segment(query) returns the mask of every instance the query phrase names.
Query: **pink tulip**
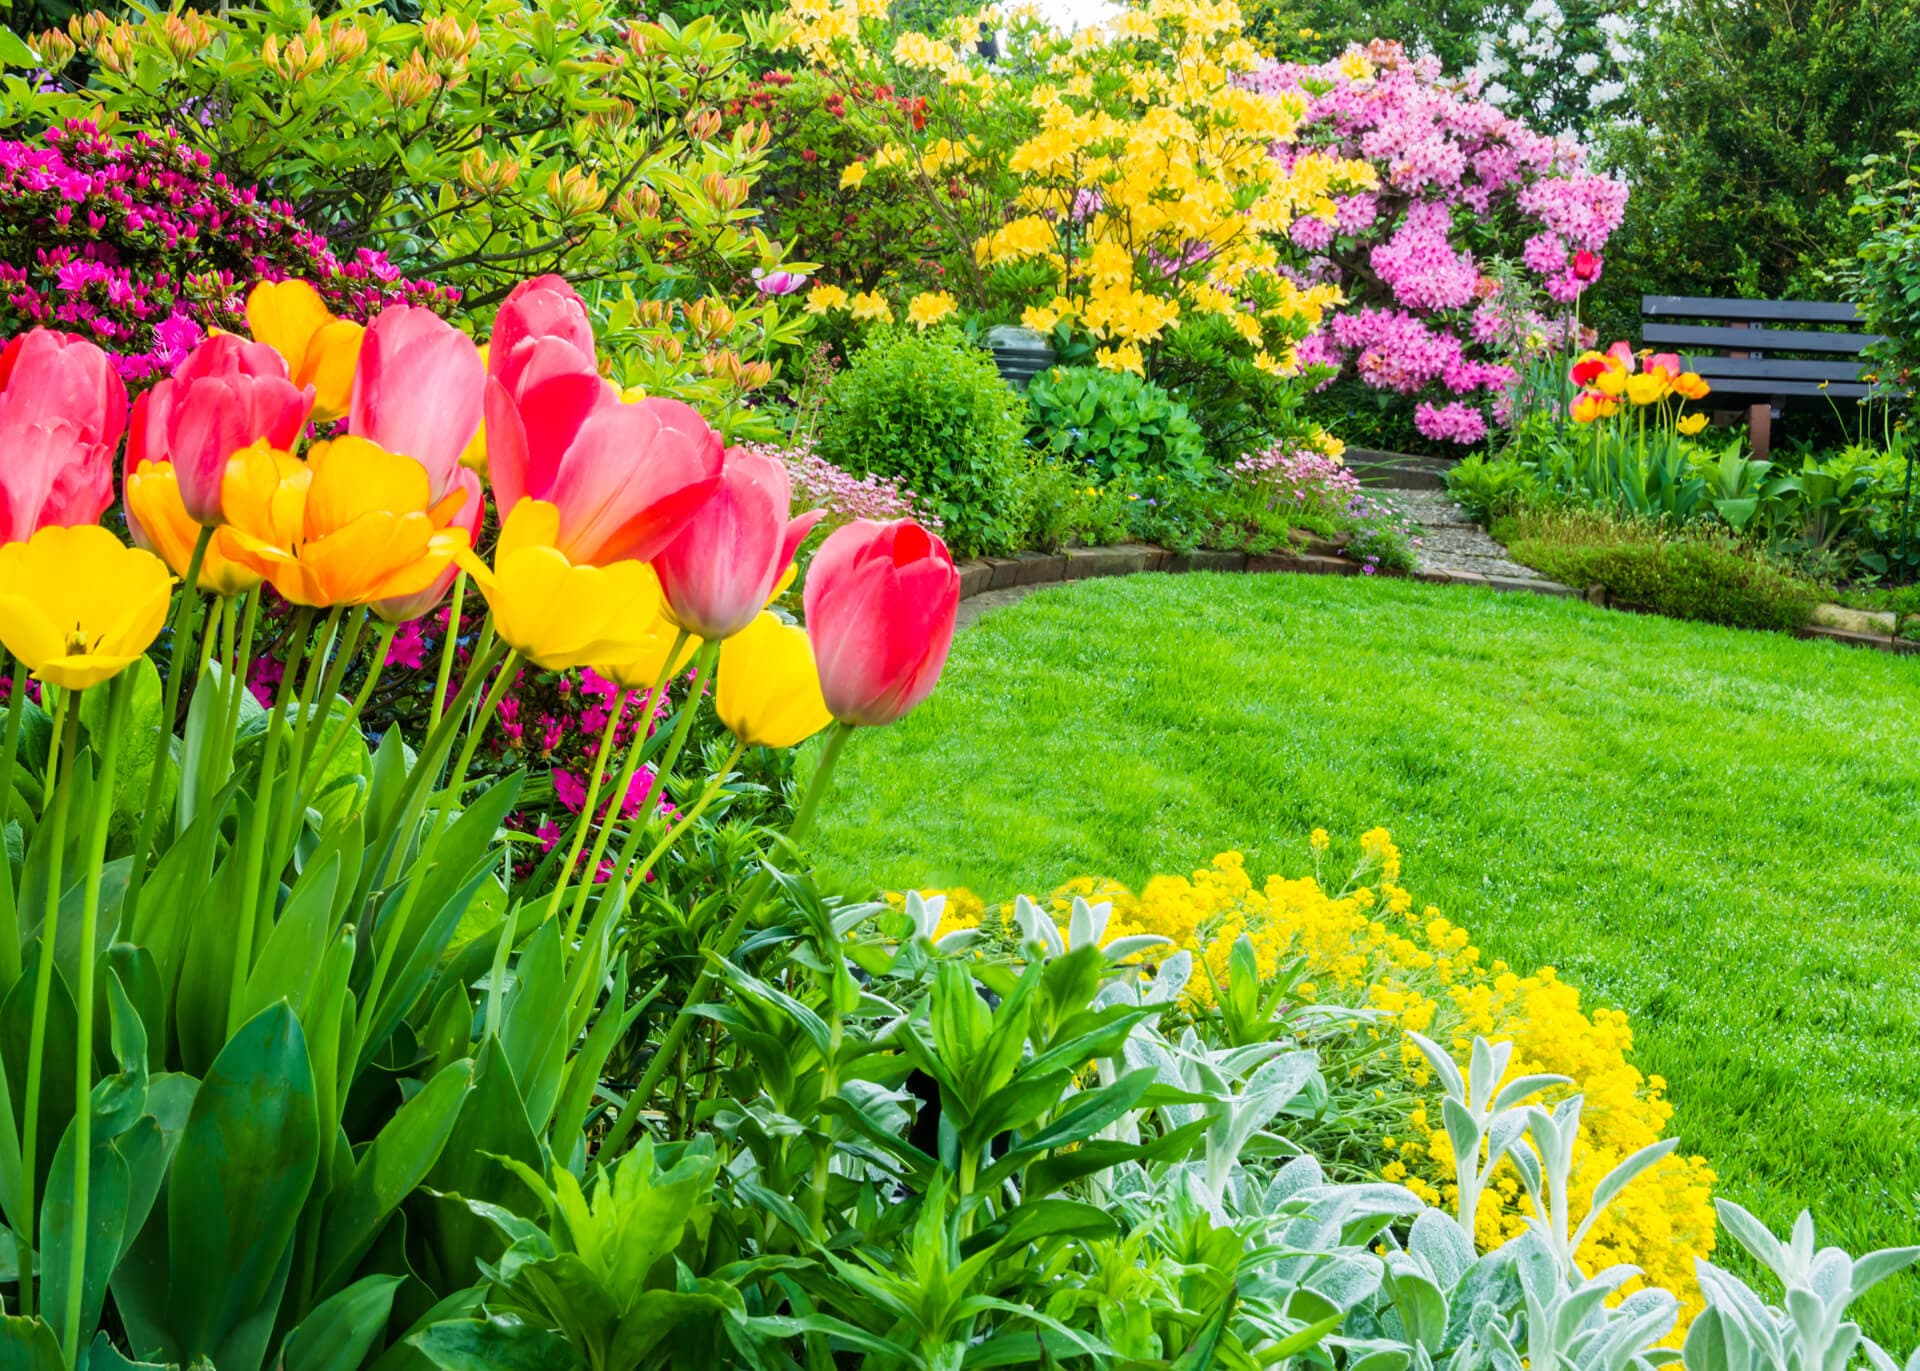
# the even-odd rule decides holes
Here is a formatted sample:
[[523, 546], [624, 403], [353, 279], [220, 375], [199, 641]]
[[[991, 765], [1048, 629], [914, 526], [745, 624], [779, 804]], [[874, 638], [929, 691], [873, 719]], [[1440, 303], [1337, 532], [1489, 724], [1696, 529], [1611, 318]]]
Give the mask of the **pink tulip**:
[[[417, 594], [372, 602], [371, 609], [382, 619], [391, 623], [406, 623], [421, 617], [438, 607], [447, 594], [458, 572], [457, 565], [450, 563], [432, 585]], [[485, 508], [484, 492], [479, 475], [462, 467], [454, 473], [449, 486], [463, 492], [465, 497], [447, 527], [466, 530], [470, 545], [478, 542]]]
[[677, 536], [652, 559], [670, 614], [682, 627], [711, 642], [730, 637], [753, 622], [792, 563], [800, 543], [824, 512], [812, 511], [790, 520], [791, 482], [783, 462], [735, 448], [728, 451], [717, 490], [682, 526]]
[[127, 426], [128, 404], [124, 383], [101, 348], [78, 336], [37, 327], [7, 342], [0, 354], [0, 427], [41, 424], [60, 419], [76, 427], [84, 443], [107, 465], [107, 485], [111, 486], [111, 459]]
[[221, 522], [220, 491], [228, 457], [262, 438], [278, 449], [291, 449], [305, 425], [313, 405], [314, 388], [293, 386], [284, 358], [272, 347], [223, 332], [209, 337], [194, 349], [171, 376], [140, 396], [133, 407], [124, 468], [130, 475], [144, 462], [171, 462], [184, 505], [193, 518], [204, 525]]
[[1630, 344], [1623, 340], [1618, 340], [1608, 350], [1608, 355], [1617, 360], [1626, 372], [1631, 373], [1636, 369], [1636, 357]]
[[944, 542], [911, 520], [878, 523], [858, 519], [829, 535], [813, 559], [803, 594], [807, 631], [813, 646], [825, 701], [835, 718], [849, 724], [884, 725], [906, 714], [930, 694], [943, 668], [953, 636], [960, 580]]
[[70, 527], [97, 523], [113, 499], [112, 458], [83, 429], [62, 417], [36, 422], [14, 422], [0, 427], [0, 543], [24, 542], [43, 527]]
[[1582, 249], [1573, 254], [1570, 265], [1572, 273], [1576, 280], [1582, 283], [1590, 283], [1599, 277], [1603, 263], [1599, 256], [1588, 250]]
[[391, 451], [413, 457], [427, 470], [435, 501], [453, 486], [461, 455], [481, 424], [487, 373], [473, 340], [426, 308], [394, 305], [382, 311], [365, 330], [347, 414], [350, 431]]
[[1678, 377], [1684, 369], [1678, 355], [1669, 353], [1656, 353], [1647, 358], [1645, 369], [1649, 372], [1656, 370], [1664, 370], [1666, 377], [1670, 381]]
[[489, 347], [489, 374], [518, 400], [526, 385], [565, 371], [597, 376], [594, 335], [582, 301], [562, 277], [545, 274], [521, 283], [510, 292], [497, 315]]

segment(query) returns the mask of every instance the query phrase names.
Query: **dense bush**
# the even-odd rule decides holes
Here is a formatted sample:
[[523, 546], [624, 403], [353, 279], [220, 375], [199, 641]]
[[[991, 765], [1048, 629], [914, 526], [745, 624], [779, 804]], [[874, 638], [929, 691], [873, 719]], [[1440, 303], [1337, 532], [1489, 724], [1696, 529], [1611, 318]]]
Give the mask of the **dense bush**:
[[165, 375], [212, 331], [245, 332], [244, 294], [257, 279], [295, 277], [311, 282], [333, 314], [360, 322], [389, 303], [414, 303], [448, 311], [456, 293], [404, 278], [382, 253], [364, 249], [345, 263], [285, 206], [212, 170], [209, 157], [169, 133], [116, 138], [78, 120], [48, 131], [34, 142], [0, 142], [0, 335], [42, 325], [78, 334], [106, 349], [126, 382], [137, 387]]
[[1016, 550], [1026, 534], [1025, 481], [1030, 460], [1023, 444], [1022, 398], [1001, 379], [990, 356], [965, 344], [954, 330], [944, 329], [925, 333], [899, 331], [878, 333], [829, 386], [818, 439], [820, 456], [855, 475], [877, 474], [902, 481], [933, 507], [956, 554]]
[[1644, 523], [1586, 511], [1530, 510], [1511, 519], [1496, 521], [1494, 531], [1514, 558], [1557, 581], [1576, 588], [1603, 587], [1611, 603], [1675, 617], [1746, 628], [1791, 629], [1806, 624], [1821, 588], [1774, 565], [1753, 548], [1727, 535], [1672, 533]]
[[1034, 377], [1026, 391], [1034, 442], [1056, 460], [1082, 468], [1096, 485], [1119, 484], [1136, 494], [1168, 480], [1195, 485], [1205, 481], [1211, 473], [1202, 432], [1183, 405], [1157, 385], [1136, 376], [1088, 367], [1055, 367]]
[[1296, 145], [1275, 149], [1284, 163], [1307, 151], [1359, 160], [1372, 171], [1367, 183], [1292, 221], [1290, 236], [1308, 279], [1339, 285], [1346, 302], [1297, 349], [1299, 362], [1350, 370], [1369, 386], [1404, 397], [1425, 437], [1470, 446], [1505, 418], [1515, 361], [1530, 341], [1570, 340], [1577, 301], [1603, 268], [1600, 256], [1624, 209], [1627, 185], [1591, 169], [1579, 144], [1534, 131], [1445, 77], [1436, 58], [1415, 58], [1396, 43], [1380, 42], [1320, 65], [1268, 64], [1244, 79], [1256, 90], [1294, 94], [1308, 102]]

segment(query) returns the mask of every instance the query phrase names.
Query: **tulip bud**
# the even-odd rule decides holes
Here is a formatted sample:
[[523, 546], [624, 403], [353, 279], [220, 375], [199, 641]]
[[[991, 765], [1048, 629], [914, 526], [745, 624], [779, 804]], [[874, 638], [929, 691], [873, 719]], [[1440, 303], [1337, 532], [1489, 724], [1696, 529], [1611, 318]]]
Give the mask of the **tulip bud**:
[[77, 54], [77, 45], [68, 35], [57, 29], [48, 29], [33, 39], [33, 47], [43, 64], [51, 71], [61, 71]]
[[901, 717], [929, 695], [938, 680], [950, 648], [958, 602], [959, 578], [944, 542], [910, 519], [884, 523], [857, 519], [832, 533], [816, 552], [807, 577], [804, 600], [807, 631], [816, 656], [825, 701], [837, 720], [854, 725], [882, 725]]
[[550, 175], [546, 184], [547, 195], [562, 218], [580, 218], [596, 213], [604, 206], [608, 196], [598, 185], [597, 178], [575, 167]]
[[742, 631], [727, 639], [721, 649], [715, 697], [715, 713], [743, 745], [781, 748], [793, 747], [826, 726], [832, 720], [823, 698], [810, 644], [803, 630], [783, 623], [770, 613], [762, 613]]

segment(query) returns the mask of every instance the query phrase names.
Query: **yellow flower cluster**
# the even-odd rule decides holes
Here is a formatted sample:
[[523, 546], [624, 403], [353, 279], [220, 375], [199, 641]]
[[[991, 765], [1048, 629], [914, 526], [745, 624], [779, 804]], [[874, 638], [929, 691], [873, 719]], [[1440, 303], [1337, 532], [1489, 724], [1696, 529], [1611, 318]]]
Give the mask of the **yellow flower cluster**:
[[[1625, 1015], [1609, 1009], [1582, 1010], [1579, 993], [1547, 967], [1523, 977], [1498, 959], [1488, 964], [1468, 933], [1431, 906], [1419, 907], [1400, 881], [1401, 855], [1384, 828], [1362, 835], [1362, 861], [1345, 888], [1334, 893], [1317, 876], [1252, 878], [1238, 852], [1225, 852], [1188, 876], [1153, 876], [1136, 894], [1112, 882], [1082, 877], [1056, 890], [1051, 906], [1063, 911], [1075, 895], [1113, 903], [1106, 939], [1153, 933], [1197, 957], [1187, 1005], [1197, 1015], [1208, 1011], [1238, 938], [1250, 940], [1263, 979], [1292, 967], [1300, 997], [1374, 1010], [1388, 1017], [1367, 1031], [1380, 1045], [1374, 1065], [1412, 1088], [1417, 1105], [1383, 1140], [1383, 1178], [1406, 1185], [1434, 1205], [1452, 1208], [1454, 1159], [1441, 1119], [1437, 1087], [1422, 1056], [1396, 1029], [1419, 1031], [1450, 1047], [1463, 1064], [1474, 1035], [1515, 1044], [1508, 1075], [1564, 1074], [1585, 1097], [1573, 1177], [1573, 1223], [1579, 1223], [1595, 1184], [1620, 1160], [1662, 1136], [1673, 1115], [1661, 1077], [1647, 1077], [1629, 1061], [1634, 1037]], [[1693, 1274], [1694, 1258], [1714, 1251], [1713, 1173], [1703, 1158], [1674, 1156], [1634, 1182], [1595, 1226], [1578, 1255], [1589, 1271], [1625, 1261], [1681, 1298], [1684, 1330], [1701, 1305]], [[1490, 1249], [1521, 1232], [1532, 1205], [1508, 1164], [1481, 1200], [1476, 1224], [1482, 1248]], [[975, 927], [992, 912], [969, 893], [965, 903], [950, 898], [947, 915], [959, 927]], [[1315, 830], [1310, 845], [1317, 867], [1331, 843], [1325, 830]]]

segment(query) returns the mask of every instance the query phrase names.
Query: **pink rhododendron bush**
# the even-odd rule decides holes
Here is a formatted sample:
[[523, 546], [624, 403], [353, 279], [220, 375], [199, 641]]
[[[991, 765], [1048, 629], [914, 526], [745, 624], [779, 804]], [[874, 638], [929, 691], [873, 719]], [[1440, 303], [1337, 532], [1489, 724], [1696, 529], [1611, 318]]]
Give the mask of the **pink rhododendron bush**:
[[1330, 198], [1323, 214], [1295, 219], [1289, 235], [1299, 255], [1291, 270], [1303, 283], [1337, 283], [1347, 298], [1298, 348], [1298, 361], [1356, 375], [1365, 385], [1409, 397], [1420, 432], [1432, 439], [1474, 444], [1507, 415], [1507, 396], [1523, 351], [1560, 344], [1576, 329], [1579, 297], [1601, 274], [1603, 249], [1625, 213], [1628, 185], [1591, 169], [1585, 150], [1571, 139], [1536, 132], [1478, 95], [1478, 78], [1448, 79], [1435, 58], [1412, 58], [1397, 43], [1377, 42], [1320, 65], [1268, 62], [1243, 79], [1262, 92], [1297, 92], [1309, 102], [1296, 142], [1272, 149], [1280, 161], [1325, 154], [1369, 160], [1377, 170], [1378, 186]]

